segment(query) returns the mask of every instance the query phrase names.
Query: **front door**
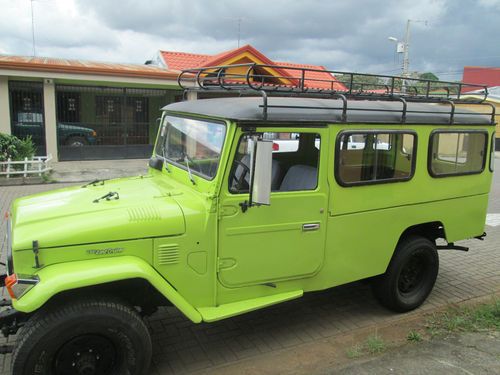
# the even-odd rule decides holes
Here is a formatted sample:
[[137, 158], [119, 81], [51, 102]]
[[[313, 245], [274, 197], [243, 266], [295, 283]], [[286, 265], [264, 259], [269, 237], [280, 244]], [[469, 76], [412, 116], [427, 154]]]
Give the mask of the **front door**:
[[326, 129], [299, 129], [292, 133], [283, 131], [271, 132], [266, 129], [257, 129], [257, 133], [266, 139], [272, 139], [274, 143], [271, 202], [269, 206], [250, 207], [244, 213], [239, 205], [249, 198], [248, 190], [249, 174], [248, 135], [240, 131], [237, 135], [237, 141], [232, 151], [231, 166], [226, 173], [224, 185], [221, 190], [219, 232], [219, 281], [226, 286], [239, 286], [261, 284], [271, 285], [277, 281], [309, 277], [318, 272], [323, 262], [324, 253], [328, 199], [326, 179], [320, 178], [327, 173], [319, 173], [322, 167], [326, 171], [326, 153], [320, 157], [321, 141], [326, 139]]

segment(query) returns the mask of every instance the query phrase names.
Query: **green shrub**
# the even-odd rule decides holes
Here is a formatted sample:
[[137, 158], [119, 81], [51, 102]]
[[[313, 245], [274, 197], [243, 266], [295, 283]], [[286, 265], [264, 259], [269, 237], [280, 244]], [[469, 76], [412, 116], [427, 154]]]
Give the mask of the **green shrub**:
[[22, 140], [12, 135], [0, 133], [0, 161], [7, 161], [9, 158], [14, 161], [17, 160], [24, 160], [24, 158], [30, 159], [34, 156], [36, 149], [34, 144], [30, 136], [29, 136]]

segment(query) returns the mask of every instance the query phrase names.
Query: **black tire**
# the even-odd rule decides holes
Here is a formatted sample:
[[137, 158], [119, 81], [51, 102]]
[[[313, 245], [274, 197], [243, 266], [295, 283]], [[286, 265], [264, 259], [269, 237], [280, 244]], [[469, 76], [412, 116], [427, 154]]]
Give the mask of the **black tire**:
[[428, 296], [432, 290], [438, 274], [439, 266], [439, 259], [435, 244], [426, 238], [418, 236], [410, 236], [401, 241], [398, 245], [385, 274], [375, 279], [372, 285], [374, 294], [381, 304], [390, 309], [397, 312], [405, 312], [410, 311], [420, 306]]
[[89, 143], [84, 137], [78, 136], [71, 136], [66, 139], [65, 144], [66, 146], [75, 147], [82, 147], [89, 144]]
[[150, 334], [144, 322], [134, 309], [121, 303], [95, 299], [86, 299], [40, 310], [32, 316], [20, 332], [12, 357], [12, 375], [60, 375], [64, 374], [107, 375], [139, 375], [148, 374], [152, 351]]

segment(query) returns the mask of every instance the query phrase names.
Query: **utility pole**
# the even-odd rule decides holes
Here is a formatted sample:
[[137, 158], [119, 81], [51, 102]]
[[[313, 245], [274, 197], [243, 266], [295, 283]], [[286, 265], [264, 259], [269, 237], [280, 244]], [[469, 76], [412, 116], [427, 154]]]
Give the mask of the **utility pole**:
[[409, 56], [410, 34], [410, 25], [411, 21], [409, 18], [407, 21], [406, 30], [403, 47], [403, 58], [402, 73], [403, 77], [407, 78], [409, 75]]
[[[404, 39], [401, 43], [398, 39], [393, 37], [389, 37], [389, 40], [397, 43], [397, 53], [403, 53], [402, 72], [402, 77], [406, 78], [410, 78], [410, 72], [409, 68], [410, 64], [409, 56], [410, 38], [410, 28], [411, 22], [421, 22], [427, 24], [427, 20], [415, 20], [407, 19], [406, 30]], [[406, 80], [403, 80], [402, 85], [402, 93], [406, 93], [406, 88], [407, 84]]]
[[31, 12], [32, 30], [32, 39], [33, 57], [36, 57], [35, 39], [34, 20], [33, 2], [33, 0], [30, 0], [31, 6]]
[[238, 25], [238, 41], [237, 46], [239, 49], [240, 45], [241, 29], [241, 25], [242, 19], [240, 16], [238, 19], [237, 17]]

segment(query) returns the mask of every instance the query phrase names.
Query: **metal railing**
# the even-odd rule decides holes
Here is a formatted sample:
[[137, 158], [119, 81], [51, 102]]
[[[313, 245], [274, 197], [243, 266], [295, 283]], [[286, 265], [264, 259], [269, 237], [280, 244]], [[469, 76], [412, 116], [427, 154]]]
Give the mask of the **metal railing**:
[[42, 176], [42, 174], [52, 170], [51, 164], [52, 158], [52, 154], [47, 155], [49, 156], [35, 157], [32, 159], [25, 158], [24, 160], [20, 161], [12, 161], [9, 157], [8, 161], [0, 162], [0, 176], [6, 176], [6, 178], [14, 177], [22, 175], [24, 177], [28, 177], [28, 175], [35, 175]]
[[[381, 111], [401, 113], [401, 123], [405, 123], [408, 113], [449, 114], [449, 124], [453, 124], [456, 115], [487, 115], [491, 120], [491, 124], [495, 122], [495, 106], [485, 101], [488, 95], [487, 85], [472, 84], [459, 82], [439, 81], [416, 78], [316, 69], [279, 65], [251, 64], [203, 67], [184, 70], [178, 76], [178, 85], [186, 91], [201, 91], [219, 93], [236, 92], [241, 95], [253, 94], [261, 95], [263, 99], [262, 110], [265, 119], [269, 108], [282, 108], [286, 106], [268, 104], [268, 96], [318, 97], [340, 99], [342, 103], [341, 107], [330, 108], [342, 111], [342, 120], [346, 121], [348, 111]], [[401, 110], [392, 110], [348, 107], [348, 100], [375, 100], [396, 101], [402, 104]], [[449, 106], [449, 112], [413, 110], [407, 108], [407, 102], [426, 103], [441, 103]], [[456, 112], [456, 104], [475, 104], [487, 106], [490, 111], [480, 113]], [[469, 91], [478, 91], [472, 99], [469, 95]], [[323, 107], [306, 107], [301, 109], [326, 109]], [[290, 104], [287, 108], [300, 108]]]

